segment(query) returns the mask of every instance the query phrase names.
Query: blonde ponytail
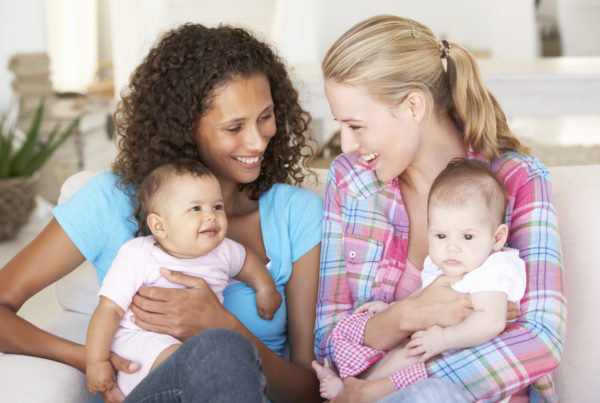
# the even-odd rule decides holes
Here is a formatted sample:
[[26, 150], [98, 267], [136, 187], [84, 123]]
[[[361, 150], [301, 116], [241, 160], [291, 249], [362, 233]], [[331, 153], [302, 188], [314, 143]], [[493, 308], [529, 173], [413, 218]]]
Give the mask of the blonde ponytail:
[[516, 151], [522, 154], [527, 151], [510, 130], [504, 113], [494, 96], [488, 91], [483, 82], [477, 63], [470, 53], [456, 44], [451, 44], [451, 50], [446, 57], [447, 63], [447, 72], [451, 93], [453, 111], [449, 111], [455, 120], [462, 123], [465, 144], [472, 146], [474, 150], [489, 159], [497, 157], [502, 150]]
[[[363, 86], [373, 98], [393, 106], [398, 105], [411, 92], [417, 90], [425, 94], [436, 110], [447, 113], [458, 127], [463, 130], [465, 144], [489, 159], [496, 157], [503, 149], [525, 153], [525, 149], [511, 132], [504, 113], [495, 99], [485, 88], [476, 62], [467, 51], [454, 44], [442, 44], [429, 28], [414, 20], [390, 15], [379, 15], [360, 22], [343, 34], [328, 50], [322, 62], [322, 70], [324, 78], [347, 84]], [[447, 64], [447, 73], [444, 67], [444, 58]]]

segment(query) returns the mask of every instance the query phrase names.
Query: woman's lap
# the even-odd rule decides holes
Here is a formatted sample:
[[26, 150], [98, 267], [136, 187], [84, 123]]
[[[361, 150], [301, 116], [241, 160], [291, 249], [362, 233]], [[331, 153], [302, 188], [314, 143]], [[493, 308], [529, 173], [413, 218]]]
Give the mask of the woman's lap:
[[376, 403], [435, 403], [439, 402], [458, 403], [469, 403], [470, 401], [460, 388], [448, 381], [435, 378], [431, 378], [425, 380], [419, 381], [380, 400]]
[[234, 401], [255, 402], [267, 402], [266, 380], [262, 372], [262, 365], [256, 349], [247, 339], [235, 332], [224, 329], [212, 329], [203, 332], [186, 341], [177, 351], [154, 370], [127, 396], [126, 402], [180, 402], [193, 401], [230, 402]]

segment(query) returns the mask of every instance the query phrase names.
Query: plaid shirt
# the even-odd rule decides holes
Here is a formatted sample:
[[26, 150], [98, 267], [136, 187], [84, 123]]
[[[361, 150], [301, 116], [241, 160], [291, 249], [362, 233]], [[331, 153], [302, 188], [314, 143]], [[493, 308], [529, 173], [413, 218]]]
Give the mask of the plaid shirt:
[[[514, 393], [532, 383], [542, 398], [551, 402], [557, 399], [550, 373], [558, 365], [563, 348], [566, 329], [566, 307], [565, 286], [556, 216], [551, 199], [551, 177], [539, 160], [509, 152], [493, 161], [491, 167], [504, 182], [508, 195], [506, 223], [509, 227], [509, 245], [519, 250], [527, 265], [527, 290], [520, 304], [522, 316], [492, 341], [398, 371], [390, 377], [398, 389], [426, 377], [444, 378], [460, 386], [475, 400], [495, 400]], [[327, 356], [334, 362], [344, 363], [360, 371], [381, 357], [382, 353], [362, 345], [368, 314], [352, 314], [353, 309], [371, 300], [392, 301], [395, 289], [404, 270], [407, 254], [409, 227], [408, 217], [396, 179], [386, 183], [379, 182], [370, 167], [357, 160], [357, 154], [339, 156], [330, 168], [325, 198], [319, 292], [315, 333], [315, 350], [320, 361]], [[481, 158], [471, 152], [468, 158]]]

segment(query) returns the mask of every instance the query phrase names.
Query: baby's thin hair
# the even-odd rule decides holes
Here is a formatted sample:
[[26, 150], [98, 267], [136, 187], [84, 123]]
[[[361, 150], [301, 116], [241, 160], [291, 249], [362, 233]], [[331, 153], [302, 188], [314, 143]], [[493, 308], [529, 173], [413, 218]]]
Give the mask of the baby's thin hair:
[[214, 177], [214, 174], [203, 164], [195, 160], [182, 158], [164, 162], [160, 164], [149, 173], [142, 181], [138, 187], [135, 194], [137, 203], [137, 207], [134, 214], [138, 225], [136, 236], [148, 235], [150, 232], [147, 226], [146, 217], [156, 209], [156, 202], [169, 180], [175, 175], [180, 175], [189, 174], [200, 178], [207, 176]]
[[452, 160], [436, 178], [433, 183], [428, 196], [428, 212], [432, 205], [442, 205], [461, 206], [473, 199], [479, 199], [489, 210], [492, 218], [496, 219], [495, 224], [499, 225], [505, 222], [506, 199], [507, 195], [504, 185], [491, 170], [487, 163], [473, 159], [457, 158]]

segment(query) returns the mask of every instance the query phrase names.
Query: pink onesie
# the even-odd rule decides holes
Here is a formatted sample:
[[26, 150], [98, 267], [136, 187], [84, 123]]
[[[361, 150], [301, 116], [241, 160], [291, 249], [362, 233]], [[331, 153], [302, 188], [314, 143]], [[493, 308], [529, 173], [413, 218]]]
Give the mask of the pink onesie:
[[161, 276], [159, 269], [163, 267], [176, 271], [203, 278], [215, 293], [221, 302], [223, 302], [223, 291], [231, 278], [238, 274], [245, 262], [245, 249], [241, 244], [226, 238], [212, 251], [205, 255], [190, 259], [182, 259], [176, 258], [163, 251], [156, 243], [153, 235], [131, 239], [121, 247], [102, 284], [99, 295], [107, 297], [121, 307], [125, 312], [110, 349], [121, 357], [140, 363], [141, 369], [132, 374], [117, 372], [117, 383], [125, 396], [146, 376], [160, 352], [171, 345], [181, 342], [172, 336], [147, 331], [140, 328], [131, 321], [133, 314], [129, 308], [132, 299], [140, 286], [145, 285], [173, 288], [184, 288], [179, 285], [171, 283]]

